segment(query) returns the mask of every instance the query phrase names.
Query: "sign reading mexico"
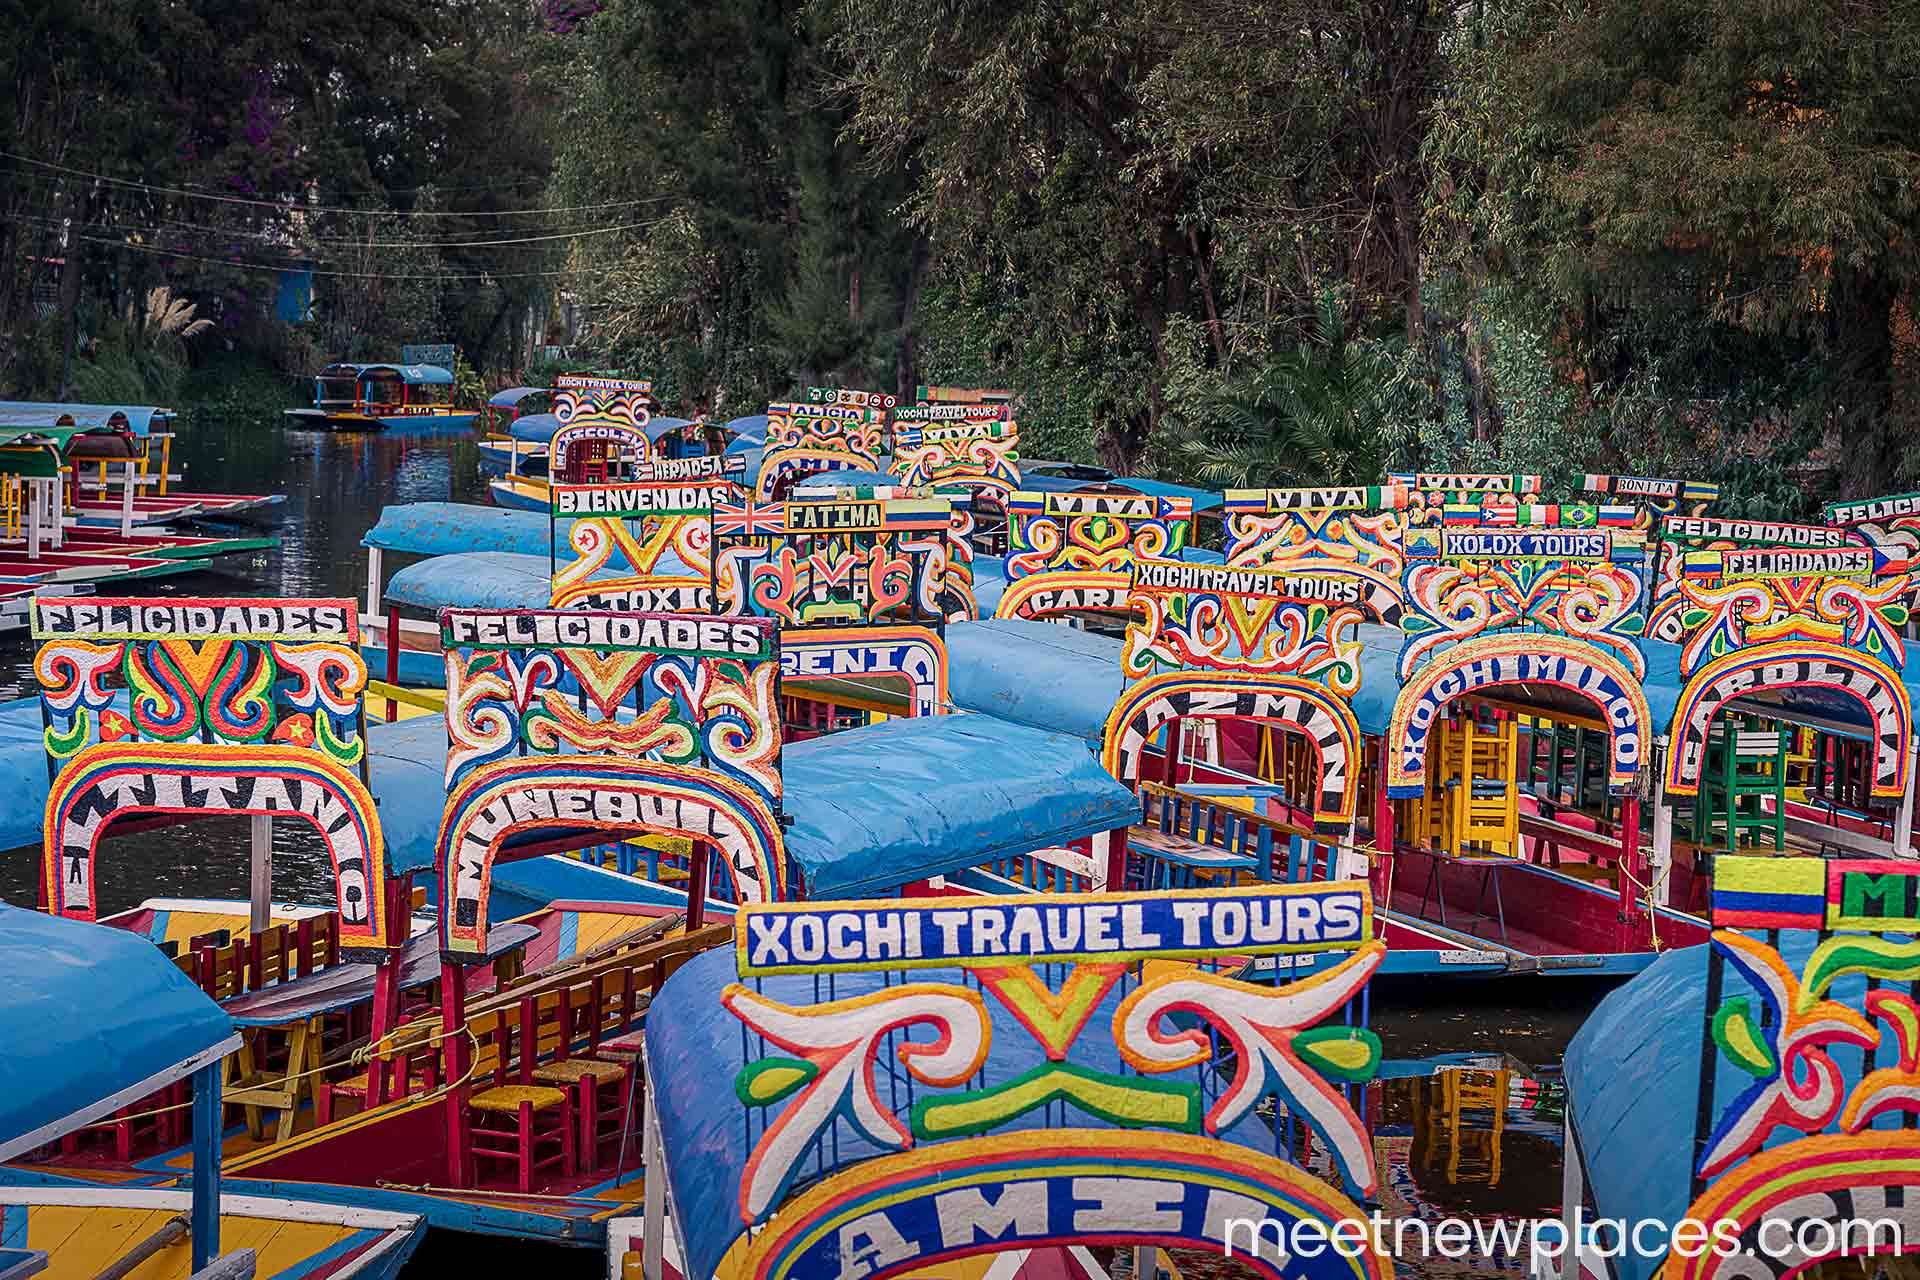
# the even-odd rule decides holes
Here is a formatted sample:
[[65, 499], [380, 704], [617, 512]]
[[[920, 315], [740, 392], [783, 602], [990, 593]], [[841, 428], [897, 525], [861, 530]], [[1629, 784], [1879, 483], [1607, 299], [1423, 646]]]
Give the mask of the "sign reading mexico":
[[1356, 950], [1371, 940], [1371, 900], [1365, 881], [1174, 891], [1155, 896], [1116, 894], [1044, 894], [951, 906], [897, 899], [828, 903], [756, 903], [742, 905], [737, 944], [740, 975], [936, 967], [990, 961], [1020, 965], [1072, 961], [1125, 963], [1152, 957], [1279, 954], [1294, 951]]

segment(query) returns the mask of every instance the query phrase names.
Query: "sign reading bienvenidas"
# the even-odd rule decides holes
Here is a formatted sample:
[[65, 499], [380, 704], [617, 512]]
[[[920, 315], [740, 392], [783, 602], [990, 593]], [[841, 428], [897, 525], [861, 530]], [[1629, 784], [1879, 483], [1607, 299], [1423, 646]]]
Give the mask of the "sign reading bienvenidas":
[[568, 648], [634, 650], [682, 655], [764, 659], [773, 656], [776, 632], [767, 619], [702, 617], [636, 613], [612, 615], [562, 610], [495, 611], [449, 609], [441, 614], [442, 645], [447, 648]]
[[701, 484], [654, 483], [650, 484], [554, 485], [550, 491], [552, 513], [557, 516], [611, 516], [634, 518], [653, 515], [668, 516], [708, 515], [717, 501], [730, 495], [725, 485], [711, 483]]
[[743, 977], [788, 972], [817, 972], [1078, 961], [1119, 963], [1154, 957], [1275, 954], [1300, 951], [1355, 950], [1371, 939], [1371, 898], [1364, 880], [1170, 892], [1159, 894], [1045, 894], [983, 899], [889, 899], [834, 903], [743, 903], [736, 918], [738, 973]]
[[83, 637], [102, 640], [121, 640], [185, 637], [358, 643], [356, 602], [345, 599], [244, 599], [174, 603], [151, 599], [44, 597], [34, 601], [32, 636], [36, 639]]

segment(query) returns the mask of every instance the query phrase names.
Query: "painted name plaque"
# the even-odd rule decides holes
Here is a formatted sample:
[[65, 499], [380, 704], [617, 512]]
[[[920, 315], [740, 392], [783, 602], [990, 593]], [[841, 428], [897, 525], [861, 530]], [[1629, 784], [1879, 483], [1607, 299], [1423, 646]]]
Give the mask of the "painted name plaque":
[[442, 616], [442, 643], [445, 648], [611, 649], [694, 656], [764, 660], [773, 656], [774, 632], [761, 620], [566, 611], [498, 611], [448, 610]]
[[1524, 530], [1508, 531], [1448, 527], [1443, 530], [1442, 553], [1446, 558], [1542, 559], [1597, 561], [1609, 559], [1613, 550], [1610, 536], [1605, 530]]
[[1716, 928], [1815, 929], [1905, 933], [1920, 931], [1920, 862], [1897, 859], [1827, 859], [1816, 857], [1747, 857], [1724, 855], [1715, 861], [1711, 919]]
[[357, 614], [353, 602], [338, 600], [288, 601], [215, 601], [184, 603], [120, 599], [91, 601], [68, 598], [35, 598], [32, 635], [35, 639], [82, 638], [101, 640], [161, 639], [178, 636], [253, 640], [358, 643]]
[[832, 903], [765, 903], [744, 905], [737, 919], [738, 971], [742, 976], [945, 966], [994, 958], [1021, 964], [1068, 961], [1127, 962], [1149, 957], [1270, 954], [1310, 950], [1357, 950], [1371, 939], [1371, 900], [1365, 880], [1173, 892], [1157, 896], [1114, 894], [1042, 894], [949, 906], [933, 905], [941, 900], [890, 899]]

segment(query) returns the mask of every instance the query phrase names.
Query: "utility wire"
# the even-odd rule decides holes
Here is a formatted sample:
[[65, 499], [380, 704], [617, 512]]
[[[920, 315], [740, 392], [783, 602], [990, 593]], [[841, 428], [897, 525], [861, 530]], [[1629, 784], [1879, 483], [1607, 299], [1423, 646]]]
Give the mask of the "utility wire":
[[230, 196], [128, 180], [61, 165], [0, 149], [0, 157], [85, 179], [125, 188], [229, 204], [270, 208], [289, 212], [330, 213], [369, 217], [464, 218], [508, 217], [597, 210], [627, 207], [670, 200], [669, 195], [583, 205], [468, 212], [434, 211], [379, 211], [336, 206], [324, 206]]
[[[540, 235], [501, 239], [464, 241], [375, 241], [352, 237], [300, 237], [293, 245], [269, 232], [220, 227], [167, 219], [160, 224], [140, 223], [91, 222], [72, 224], [78, 228], [101, 231], [161, 235], [174, 226], [218, 236], [253, 239], [284, 246], [295, 252], [302, 243], [336, 245], [372, 249], [468, 249], [536, 244], [587, 236], [650, 228], [658, 224], [658, 220], [582, 228]], [[66, 221], [47, 215], [20, 214], [14, 220], [58, 228], [69, 226]]]
[[236, 261], [108, 238], [79, 235], [77, 239], [129, 250], [234, 269], [275, 272], [305, 271], [317, 277], [393, 280], [425, 280], [448, 281], [501, 280], [531, 278], [546, 278], [581, 274], [567, 269], [544, 271], [505, 273], [490, 272], [478, 273], [409, 273], [361, 272], [308, 268], [301, 261], [279, 264]]

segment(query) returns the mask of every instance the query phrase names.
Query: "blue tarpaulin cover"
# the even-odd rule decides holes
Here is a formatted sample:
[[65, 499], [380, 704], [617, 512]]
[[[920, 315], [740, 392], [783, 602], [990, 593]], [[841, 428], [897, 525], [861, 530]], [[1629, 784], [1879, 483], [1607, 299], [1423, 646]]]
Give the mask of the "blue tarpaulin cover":
[[488, 404], [493, 407], [510, 408], [516, 406], [523, 400], [534, 395], [547, 394], [548, 388], [523, 386], [504, 389], [493, 394], [489, 399]]
[[[1693, 1125], [1698, 1104], [1707, 948], [1699, 946], [1666, 952], [1650, 967], [1604, 999], [1571, 1041], [1564, 1066], [1571, 1115], [1596, 1217], [1678, 1223], [1690, 1206]], [[1715, 1111], [1721, 1115], [1754, 1080], [1720, 1053], [1714, 1090]], [[1783, 932], [1779, 952], [1794, 972], [1801, 972], [1819, 937], [1810, 930]], [[1849, 1084], [1860, 1081], [1865, 1068], [1862, 1050], [1837, 1043], [1824, 1046]], [[1660, 1260], [1628, 1251], [1613, 1261], [1619, 1280], [1647, 1280]], [[1867, 978], [1856, 974], [1837, 980], [1826, 996], [1863, 1010]], [[1758, 1018], [1760, 995], [1729, 965], [1722, 1001], [1745, 996]], [[1765, 1145], [1772, 1148], [1805, 1135], [1782, 1124]], [[1895, 1057], [1890, 1032], [1877, 1058], [1884, 1065]], [[1883, 1115], [1874, 1127], [1899, 1127], [1898, 1114]]]
[[787, 837], [789, 855], [812, 898], [847, 898], [888, 893], [905, 883], [979, 864], [1002, 854], [1021, 852], [1128, 825], [1139, 818], [1139, 801], [1099, 767], [1078, 739], [982, 715], [953, 715], [903, 719], [790, 745], [782, 758], [787, 811], [795, 818]]
[[231, 1020], [143, 935], [66, 920], [0, 903], [0, 1031], [7, 1048], [0, 1055], [0, 1159], [9, 1159], [139, 1097], [128, 1091], [158, 1089], [229, 1048], [235, 1032]]
[[[730, 1085], [744, 1063], [742, 1025], [720, 1003], [721, 990], [736, 977], [735, 949], [723, 946], [691, 958], [669, 978], [652, 1004], [645, 1031], [648, 1062], [652, 1065], [668, 1175], [688, 1275], [711, 1275], [742, 1227], [738, 1189], [750, 1145], [745, 1114]], [[880, 990], [881, 974], [854, 973], [828, 976], [786, 975], [755, 980], [767, 998], [800, 1007]], [[992, 1026], [991, 1082], [1000, 1083], [1045, 1065], [1044, 1051], [1034, 1037], [999, 1001], [987, 1000]], [[1118, 1076], [1134, 1075], [1111, 1043], [1114, 1010], [1136, 983], [1126, 978], [1099, 1003], [1070, 1052], [1075, 1065]], [[824, 1144], [824, 1171], [811, 1158], [802, 1168], [807, 1181], [886, 1153], [839, 1123], [837, 1141]], [[1257, 1110], [1250, 1110], [1235, 1126], [1211, 1136], [1265, 1153], [1274, 1152], [1274, 1132]], [[995, 1129], [996, 1133], [1062, 1126], [1055, 1106], [1037, 1107]], [[963, 975], [958, 969], [928, 969], [914, 972], [914, 982], [958, 985]], [[1067, 1125], [1101, 1130], [1115, 1125], [1068, 1103]], [[1154, 1134], [1141, 1132], [1141, 1147], [1151, 1149]], [[881, 1096], [888, 1097], [883, 1062]], [[910, 1038], [930, 1039], [924, 1029]], [[921, 1087], [920, 1098], [938, 1091]]]
[[1059, 624], [1018, 619], [990, 619], [950, 626], [945, 634], [949, 657], [949, 693], [954, 705], [1025, 725], [1046, 728], [1097, 744], [1103, 738], [1105, 721], [1125, 685], [1120, 668], [1121, 640]]
[[42, 428], [58, 426], [65, 419], [71, 419], [72, 425], [85, 429], [101, 429], [114, 425], [115, 415], [123, 415], [128, 429], [134, 434], [143, 436], [149, 433], [155, 418], [160, 417], [163, 429], [173, 416], [173, 410], [149, 406], [85, 404], [48, 402], [0, 401], [0, 426]]

